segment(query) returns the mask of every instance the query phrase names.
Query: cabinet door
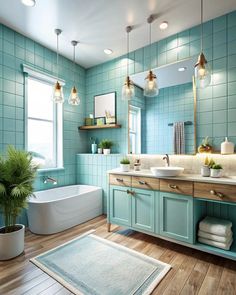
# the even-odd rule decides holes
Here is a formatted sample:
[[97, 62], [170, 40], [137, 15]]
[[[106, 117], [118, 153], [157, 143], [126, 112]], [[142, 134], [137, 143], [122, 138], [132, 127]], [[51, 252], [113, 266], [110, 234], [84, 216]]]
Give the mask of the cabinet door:
[[193, 200], [192, 196], [189, 196], [164, 192], [160, 192], [160, 234], [174, 239], [190, 243], [193, 243]]
[[109, 203], [110, 203], [109, 210], [110, 215], [109, 218], [110, 222], [113, 223], [120, 225], [131, 226], [131, 195], [126, 192], [131, 188], [122, 187], [118, 186], [110, 186]]
[[132, 228], [137, 229], [139, 229], [147, 231], [154, 232], [154, 211], [155, 209], [154, 204], [154, 200], [155, 192], [150, 190], [138, 189], [134, 189], [134, 194], [132, 197]]

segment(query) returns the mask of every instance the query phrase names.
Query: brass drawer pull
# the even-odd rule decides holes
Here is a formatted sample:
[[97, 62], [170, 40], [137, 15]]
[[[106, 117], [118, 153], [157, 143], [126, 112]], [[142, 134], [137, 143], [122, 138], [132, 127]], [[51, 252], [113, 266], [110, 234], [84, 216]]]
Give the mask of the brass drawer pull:
[[213, 195], [218, 196], [216, 197], [223, 198], [224, 196], [225, 195], [219, 192], [217, 192], [214, 190], [210, 190], [210, 194]]
[[178, 189], [178, 186], [177, 185], [173, 185], [169, 184], [168, 187], [172, 189]]
[[133, 196], [135, 195], [135, 192], [130, 190], [127, 190], [127, 194], [129, 194]]
[[148, 184], [144, 181], [138, 181], [140, 185], [145, 185]]
[[124, 182], [124, 180], [120, 178], [116, 178], [117, 182]]

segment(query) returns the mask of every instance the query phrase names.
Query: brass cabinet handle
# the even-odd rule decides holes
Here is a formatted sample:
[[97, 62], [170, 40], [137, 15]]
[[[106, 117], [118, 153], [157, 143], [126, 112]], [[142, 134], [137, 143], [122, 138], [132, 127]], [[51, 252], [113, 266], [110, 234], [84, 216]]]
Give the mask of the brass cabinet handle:
[[127, 190], [127, 194], [129, 194], [133, 196], [135, 195], [135, 192], [130, 190]]
[[172, 189], [178, 189], [178, 186], [177, 185], [173, 185], [169, 184], [168, 187]]
[[225, 195], [219, 192], [217, 192], [214, 190], [210, 190], [210, 194], [213, 195], [218, 196], [216, 197], [223, 198], [224, 196]]
[[145, 185], [148, 184], [144, 181], [138, 181], [140, 185]]
[[116, 178], [117, 181], [120, 182], [124, 182], [124, 180], [120, 178]]

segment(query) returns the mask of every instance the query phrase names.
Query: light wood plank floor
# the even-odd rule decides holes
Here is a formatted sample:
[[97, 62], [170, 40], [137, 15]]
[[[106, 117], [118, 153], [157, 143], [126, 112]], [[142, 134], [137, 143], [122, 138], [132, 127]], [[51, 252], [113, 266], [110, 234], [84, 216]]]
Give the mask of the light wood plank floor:
[[95, 235], [102, 237], [123, 245], [172, 265], [172, 269], [152, 293], [156, 295], [159, 294], [182, 294], [187, 295], [196, 294], [217, 295], [222, 294], [227, 295], [236, 294], [236, 262], [225, 259], [204, 253], [172, 243], [140, 233], [120, 228], [113, 225], [112, 228], [113, 232], [109, 233], [107, 231], [105, 216], [101, 216], [88, 222], [58, 234], [47, 236], [34, 235], [28, 231], [26, 232], [25, 253], [15, 259], [5, 262], [0, 262], [0, 295], [21, 295], [21, 294], [34, 295], [38, 294], [45, 295], [65, 295], [72, 294], [53, 279], [29, 262], [29, 259], [43, 252], [66, 242], [91, 229], [96, 229]]

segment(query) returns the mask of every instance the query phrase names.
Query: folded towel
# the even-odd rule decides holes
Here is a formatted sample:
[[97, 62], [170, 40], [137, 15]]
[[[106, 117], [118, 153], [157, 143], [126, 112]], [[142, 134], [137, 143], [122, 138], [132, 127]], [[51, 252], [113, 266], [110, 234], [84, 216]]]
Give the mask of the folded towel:
[[232, 244], [233, 240], [232, 238], [226, 245], [226, 243], [222, 243], [206, 239], [202, 238], [200, 238], [199, 236], [198, 241], [201, 243], [213, 246], [219, 248], [226, 250], [229, 250]]
[[228, 236], [231, 232], [232, 222], [227, 220], [212, 217], [206, 216], [199, 224], [199, 228], [201, 231], [205, 231], [205, 232], [220, 236]]
[[230, 235], [225, 236], [213, 235], [215, 234], [208, 233], [204, 231], [199, 230], [198, 233], [198, 237], [204, 238], [218, 242], [225, 243], [227, 244], [232, 238], [232, 231], [228, 234]]

